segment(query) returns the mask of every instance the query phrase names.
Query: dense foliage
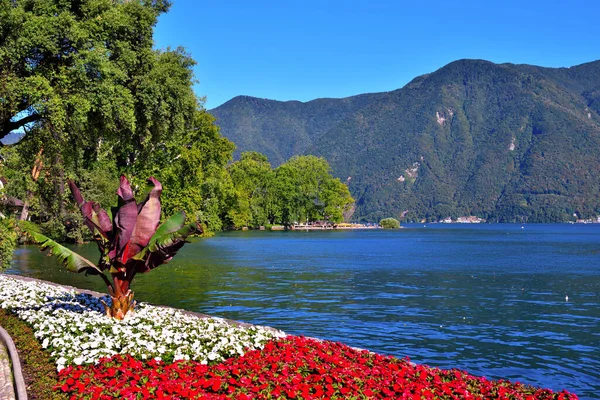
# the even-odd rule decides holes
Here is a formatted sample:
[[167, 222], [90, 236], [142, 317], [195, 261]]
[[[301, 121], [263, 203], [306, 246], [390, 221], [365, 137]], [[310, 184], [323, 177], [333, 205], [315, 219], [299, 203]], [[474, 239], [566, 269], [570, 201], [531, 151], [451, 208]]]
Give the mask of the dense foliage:
[[[490, 221], [513, 221], [546, 222], [593, 218], [600, 214], [600, 185], [597, 175], [600, 162], [600, 61], [567, 68], [552, 69], [525, 65], [497, 64], [476, 60], [460, 60], [431, 73], [417, 78], [403, 88], [392, 92], [340, 99], [320, 99], [305, 103], [272, 101], [245, 97], [235, 99], [211, 111], [216, 116], [224, 135], [236, 141], [240, 150], [282, 154], [316, 154], [328, 159], [335, 176], [347, 182], [357, 205], [353, 220], [376, 221], [389, 216], [415, 221], [474, 215]], [[311, 128], [315, 123], [325, 128], [317, 131]]]
[[[182, 50], [154, 51], [152, 35], [158, 16], [168, 10], [170, 2], [166, 0], [140, 1], [87, 0], [81, 1], [27, 0], [2, 0], [0, 18], [0, 74], [2, 106], [0, 110], [0, 140], [22, 128], [26, 134], [36, 140], [47, 139], [42, 143], [47, 147], [73, 147], [90, 161], [94, 156], [108, 151], [114, 152], [119, 163], [132, 164], [156, 156], [151, 154], [157, 138], [165, 138], [170, 130], [177, 136], [184, 133], [185, 125], [180, 122], [187, 115], [191, 115], [196, 107], [196, 100], [188, 85], [192, 78], [191, 67], [194, 63]], [[80, 154], [69, 154], [76, 158]]]
[[347, 186], [338, 179], [331, 176], [329, 165], [325, 159], [312, 156], [301, 156], [293, 157], [273, 171], [265, 155], [254, 152], [247, 152], [241, 154], [241, 159], [231, 164], [228, 169], [235, 189], [235, 197], [233, 205], [228, 215], [231, 225], [236, 228], [247, 226], [255, 227], [276, 224], [291, 225], [296, 222], [324, 220], [336, 223], [344, 220], [344, 213], [354, 203]]
[[379, 224], [382, 228], [389, 229], [395, 229], [400, 228], [400, 223], [397, 219], [393, 218], [386, 218], [382, 220], [381, 220]]
[[[0, 176], [7, 183], [5, 195], [23, 202], [20, 206], [0, 205], [0, 212], [39, 223], [43, 233], [59, 241], [83, 242], [92, 238], [83, 228], [84, 222], [65, 190], [68, 178], [77, 181], [85, 198], [94, 198], [105, 210], [115, 205], [113, 196], [118, 176], [127, 173], [135, 190], [143, 186], [147, 176], [153, 176], [169, 188], [162, 200], [162, 208], [168, 216], [181, 210], [210, 231], [217, 231], [227, 227], [259, 226], [307, 218], [327, 218], [336, 222], [348, 198], [347, 189], [328, 177], [319, 177], [326, 185], [317, 184], [319, 193], [305, 193], [301, 204], [284, 211], [286, 220], [282, 219], [281, 202], [274, 190], [289, 190], [277, 184], [277, 173], [256, 154], [227, 168], [234, 150], [233, 143], [221, 136], [212, 116], [208, 114], [194, 93], [193, 59], [182, 49], [154, 50], [152, 38], [153, 30], [159, 16], [170, 8], [169, 0], [90, 0], [57, 2], [53, 0], [0, 0]], [[309, 206], [310, 198], [317, 203]]]
[[[126, 171], [134, 175], [148, 176], [152, 171], [168, 164], [180, 154], [180, 148], [203, 136], [203, 120], [196, 115], [203, 112], [192, 89], [194, 61], [181, 49], [162, 51], [153, 49], [152, 32], [159, 16], [168, 10], [170, 1], [128, 1], [94, 0], [58, 2], [51, 0], [1, 1], [0, 26], [0, 99], [0, 139], [16, 135], [25, 135], [21, 148], [25, 164], [31, 167], [36, 160], [46, 167], [45, 182], [40, 183], [40, 192], [48, 185], [60, 197], [64, 191], [64, 177], [68, 174], [81, 175], [83, 171], [98, 170], [114, 175]], [[63, 199], [48, 199], [53, 203], [59, 203], [58, 212], [64, 214]]]
[[14, 226], [14, 222], [8, 218], [4, 218], [0, 217], [0, 271], [4, 270], [9, 266], [12, 259], [13, 251], [16, 245], [17, 236], [15, 232]]

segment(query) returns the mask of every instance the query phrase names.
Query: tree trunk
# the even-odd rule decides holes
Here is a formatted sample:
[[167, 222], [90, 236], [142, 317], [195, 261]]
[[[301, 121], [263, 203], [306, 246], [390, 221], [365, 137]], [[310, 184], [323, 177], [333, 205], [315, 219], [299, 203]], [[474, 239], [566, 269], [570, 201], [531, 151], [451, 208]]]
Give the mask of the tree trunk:
[[24, 221], [26, 221], [28, 217], [28, 214], [29, 204], [28, 200], [31, 195], [31, 194], [28, 190], [27, 192], [27, 197], [26, 201], [25, 201], [22, 209], [21, 212], [19, 220]]
[[[32, 178], [34, 182], [37, 182], [43, 166], [42, 158], [41, 158], [44, 150], [43, 146], [39, 151], [36, 157], [31, 173]], [[28, 219], [29, 201], [33, 194], [28, 190], [26, 194], [26, 198], [24, 202], [24, 205], [21, 211], [20, 218], [18, 218], [22, 221], [26, 221]]]
[[107, 317], [108, 316], [120, 320], [124, 319], [127, 314], [135, 308], [136, 302], [133, 300], [134, 294], [130, 289], [126, 294], [123, 294], [119, 296], [111, 296], [112, 303], [110, 307], [104, 304]]
[[65, 221], [65, 201], [64, 196], [65, 188], [64, 165], [61, 155], [56, 155], [54, 164], [57, 169], [57, 174], [55, 182], [55, 189], [58, 194], [58, 212], [60, 221]]
[[132, 273], [127, 276], [121, 272], [117, 273], [112, 273], [113, 281], [112, 287], [109, 287], [109, 294], [111, 298], [111, 304], [109, 307], [106, 303], [102, 302], [105, 308], [106, 316], [121, 320], [125, 318], [129, 311], [133, 311], [137, 302], [133, 301], [134, 294], [130, 289], [130, 284], [135, 272]]

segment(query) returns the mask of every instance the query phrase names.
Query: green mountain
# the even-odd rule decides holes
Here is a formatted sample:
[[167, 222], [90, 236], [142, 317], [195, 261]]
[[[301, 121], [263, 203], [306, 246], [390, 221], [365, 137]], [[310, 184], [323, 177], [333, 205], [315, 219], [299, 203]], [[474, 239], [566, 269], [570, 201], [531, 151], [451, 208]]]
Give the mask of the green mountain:
[[217, 118], [222, 134], [234, 142], [237, 146], [235, 156], [239, 159], [239, 154], [244, 151], [258, 151], [266, 155], [274, 167], [282, 164], [294, 155], [303, 155], [314, 145], [314, 140], [324, 135], [342, 121], [378, 98], [381, 94], [364, 94], [343, 99], [319, 99], [304, 103], [297, 101], [289, 101], [285, 102], [256, 98], [248, 96], [239, 96], [210, 111]]
[[590, 218], [600, 214], [600, 61], [567, 68], [546, 68], [527, 65], [497, 64], [480, 60], [459, 60], [432, 73], [418, 77], [402, 88], [391, 92], [363, 95], [342, 99], [320, 99], [308, 102], [280, 102], [247, 97], [238, 97], [211, 111], [221, 128], [222, 134], [235, 142], [239, 151], [255, 150], [266, 154], [275, 165], [295, 154], [313, 154], [325, 157], [331, 164], [334, 174], [348, 183], [351, 192], [357, 202], [353, 220], [376, 221], [384, 217], [399, 217], [404, 214], [407, 220], [437, 220], [442, 218], [475, 215], [491, 221], [565, 221], [577, 217]]

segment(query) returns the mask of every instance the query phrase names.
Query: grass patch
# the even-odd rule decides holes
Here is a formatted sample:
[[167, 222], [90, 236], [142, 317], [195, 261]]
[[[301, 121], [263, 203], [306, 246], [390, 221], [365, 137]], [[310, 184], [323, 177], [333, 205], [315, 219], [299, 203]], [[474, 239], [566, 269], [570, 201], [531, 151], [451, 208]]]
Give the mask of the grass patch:
[[0, 309], [0, 324], [9, 334], [12, 338], [18, 350], [29, 399], [52, 400], [64, 400], [69, 398], [64, 394], [53, 390], [58, 382], [58, 375], [56, 367], [52, 361], [48, 352], [42, 348], [40, 344], [35, 337], [32, 329], [24, 322], [4, 309]]

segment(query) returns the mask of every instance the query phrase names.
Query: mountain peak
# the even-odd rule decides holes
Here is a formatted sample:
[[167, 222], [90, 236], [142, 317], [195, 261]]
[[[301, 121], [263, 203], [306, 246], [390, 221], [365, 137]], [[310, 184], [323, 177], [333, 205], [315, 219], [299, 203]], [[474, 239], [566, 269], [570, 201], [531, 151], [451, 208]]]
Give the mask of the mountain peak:
[[377, 221], [385, 217], [438, 220], [473, 215], [492, 221], [567, 221], [575, 213], [582, 218], [592, 218], [600, 207], [600, 186], [595, 178], [600, 167], [600, 60], [568, 68], [546, 68], [529, 65], [497, 64], [484, 60], [463, 59], [451, 63], [431, 73], [417, 77], [404, 87], [393, 92], [368, 94], [339, 99], [319, 99], [307, 102], [281, 102], [240, 95], [212, 111], [224, 135], [234, 141], [240, 151], [258, 151], [266, 155], [274, 166], [279, 165], [294, 155], [313, 154], [328, 159], [335, 175], [347, 183], [358, 204], [353, 218], [364, 221]]

